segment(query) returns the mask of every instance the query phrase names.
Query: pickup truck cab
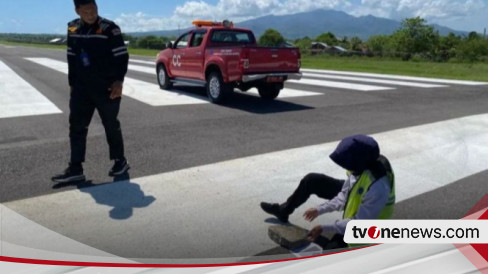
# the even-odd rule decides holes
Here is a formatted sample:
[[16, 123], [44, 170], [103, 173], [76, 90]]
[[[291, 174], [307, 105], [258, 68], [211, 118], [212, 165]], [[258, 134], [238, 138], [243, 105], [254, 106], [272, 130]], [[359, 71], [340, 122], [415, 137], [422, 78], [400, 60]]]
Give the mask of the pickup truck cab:
[[255, 35], [250, 30], [241, 28], [234, 28], [232, 23], [226, 20], [222, 23], [207, 21], [194, 21], [195, 28], [181, 35], [174, 43], [168, 43], [166, 48], [158, 54], [156, 65], [158, 83], [162, 89], [171, 89], [173, 83], [180, 83], [205, 87], [210, 101], [216, 103], [220, 103], [236, 88], [245, 91], [256, 86], [261, 97], [266, 100], [273, 100], [278, 96], [287, 79], [301, 79], [302, 75], [299, 71], [301, 63], [301, 56], [298, 48], [262, 47], [257, 46]]

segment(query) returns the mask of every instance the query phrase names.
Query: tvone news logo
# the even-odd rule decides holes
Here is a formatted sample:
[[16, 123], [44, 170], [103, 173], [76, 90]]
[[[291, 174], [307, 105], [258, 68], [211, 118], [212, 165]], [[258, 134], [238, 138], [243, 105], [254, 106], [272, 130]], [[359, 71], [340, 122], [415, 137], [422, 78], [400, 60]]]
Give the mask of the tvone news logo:
[[[362, 228], [355, 226], [352, 227], [353, 237], [357, 239], [367, 239], [368, 236], [371, 240], [382, 239], [387, 239], [394, 238], [392, 239], [407, 238], [447, 238], [443, 234], [441, 228], [408, 228], [386, 227], [378, 228], [380, 227], [374, 225], [367, 228]], [[461, 237], [465, 235], [458, 235], [454, 234], [448, 238], [453, 238], [457, 236]]]
[[373, 225], [368, 228], [362, 228], [355, 226], [352, 227], [353, 237], [356, 239], [367, 239], [368, 236], [371, 240], [382, 239], [423, 239], [480, 239], [480, 229], [471, 227], [461, 228], [452, 228], [452, 227], [443, 229], [439, 227], [405, 227], [401, 228], [397, 227], [384, 227], [380, 228], [377, 226]]
[[348, 243], [359, 243], [363, 244], [368, 243], [488, 243], [488, 220], [373, 220], [351, 220], [347, 226], [344, 240]]

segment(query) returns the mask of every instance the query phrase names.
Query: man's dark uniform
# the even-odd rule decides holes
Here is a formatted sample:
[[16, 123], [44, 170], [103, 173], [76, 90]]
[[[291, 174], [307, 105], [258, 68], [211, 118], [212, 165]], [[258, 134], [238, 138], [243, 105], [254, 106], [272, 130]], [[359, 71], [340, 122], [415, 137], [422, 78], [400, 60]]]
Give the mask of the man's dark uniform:
[[117, 118], [120, 106], [121, 98], [110, 99], [110, 86], [116, 81], [123, 81], [127, 71], [129, 55], [119, 28], [114, 22], [99, 17], [96, 23], [89, 25], [85, 23], [80, 19], [76, 19], [68, 23], [68, 47], [67, 51], [69, 70], [69, 84], [72, 89], [70, 101], [70, 120], [71, 164], [80, 164], [85, 161], [86, 139], [89, 125], [96, 108], [102, 120], [110, 150], [110, 159], [124, 159], [124, 147], [120, 123]]

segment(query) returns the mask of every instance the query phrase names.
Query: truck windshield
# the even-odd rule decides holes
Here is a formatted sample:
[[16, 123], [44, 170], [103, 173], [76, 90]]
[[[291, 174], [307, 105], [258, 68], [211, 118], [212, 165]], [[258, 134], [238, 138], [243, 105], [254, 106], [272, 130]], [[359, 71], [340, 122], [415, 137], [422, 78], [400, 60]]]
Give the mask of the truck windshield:
[[215, 43], [228, 43], [249, 44], [255, 44], [254, 37], [251, 32], [232, 30], [214, 30], [211, 37], [211, 41]]

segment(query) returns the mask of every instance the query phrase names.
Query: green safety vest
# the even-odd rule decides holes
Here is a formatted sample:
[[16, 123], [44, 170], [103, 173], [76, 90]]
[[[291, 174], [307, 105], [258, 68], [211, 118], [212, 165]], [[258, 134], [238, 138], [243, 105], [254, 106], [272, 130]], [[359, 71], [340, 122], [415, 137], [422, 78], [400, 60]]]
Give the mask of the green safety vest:
[[[365, 170], [360, 176], [358, 180], [352, 188], [349, 193], [344, 210], [343, 219], [350, 219], [354, 217], [357, 213], [367, 192], [374, 182], [381, 178], [375, 178], [373, 174], [370, 170]], [[395, 200], [395, 193], [394, 174], [389, 163], [387, 159], [380, 155], [380, 161], [383, 165], [386, 171], [386, 175], [389, 179], [391, 191], [390, 191], [388, 200], [383, 209], [379, 214], [378, 219], [390, 219], [393, 213]], [[351, 246], [357, 246], [356, 244], [354, 245], [348, 245]]]
[[[353, 218], [357, 213], [365, 195], [374, 182], [380, 178], [375, 178], [372, 173], [368, 169], [361, 174], [358, 180], [350, 191], [349, 194], [344, 211], [343, 218], [348, 219]], [[388, 200], [386, 204], [377, 219], [390, 219], [393, 213], [394, 206], [395, 200], [395, 195], [394, 176], [393, 172], [387, 172], [387, 174], [390, 184], [391, 189]]]
[[[343, 219], [350, 219], [354, 217], [357, 213], [365, 195], [376, 180], [381, 178], [376, 178], [370, 170], [365, 170], [360, 176], [358, 180], [352, 188], [349, 193], [344, 210]], [[383, 209], [379, 214], [378, 219], [390, 219], [393, 214], [395, 199], [395, 193], [394, 174], [388, 161], [384, 156], [380, 156], [380, 161], [386, 169], [386, 175], [389, 179], [390, 185], [391, 190], [390, 191], [388, 200]], [[361, 246], [361, 244], [349, 244], [348, 247], [354, 247]], [[347, 173], [350, 175], [350, 172]]]

